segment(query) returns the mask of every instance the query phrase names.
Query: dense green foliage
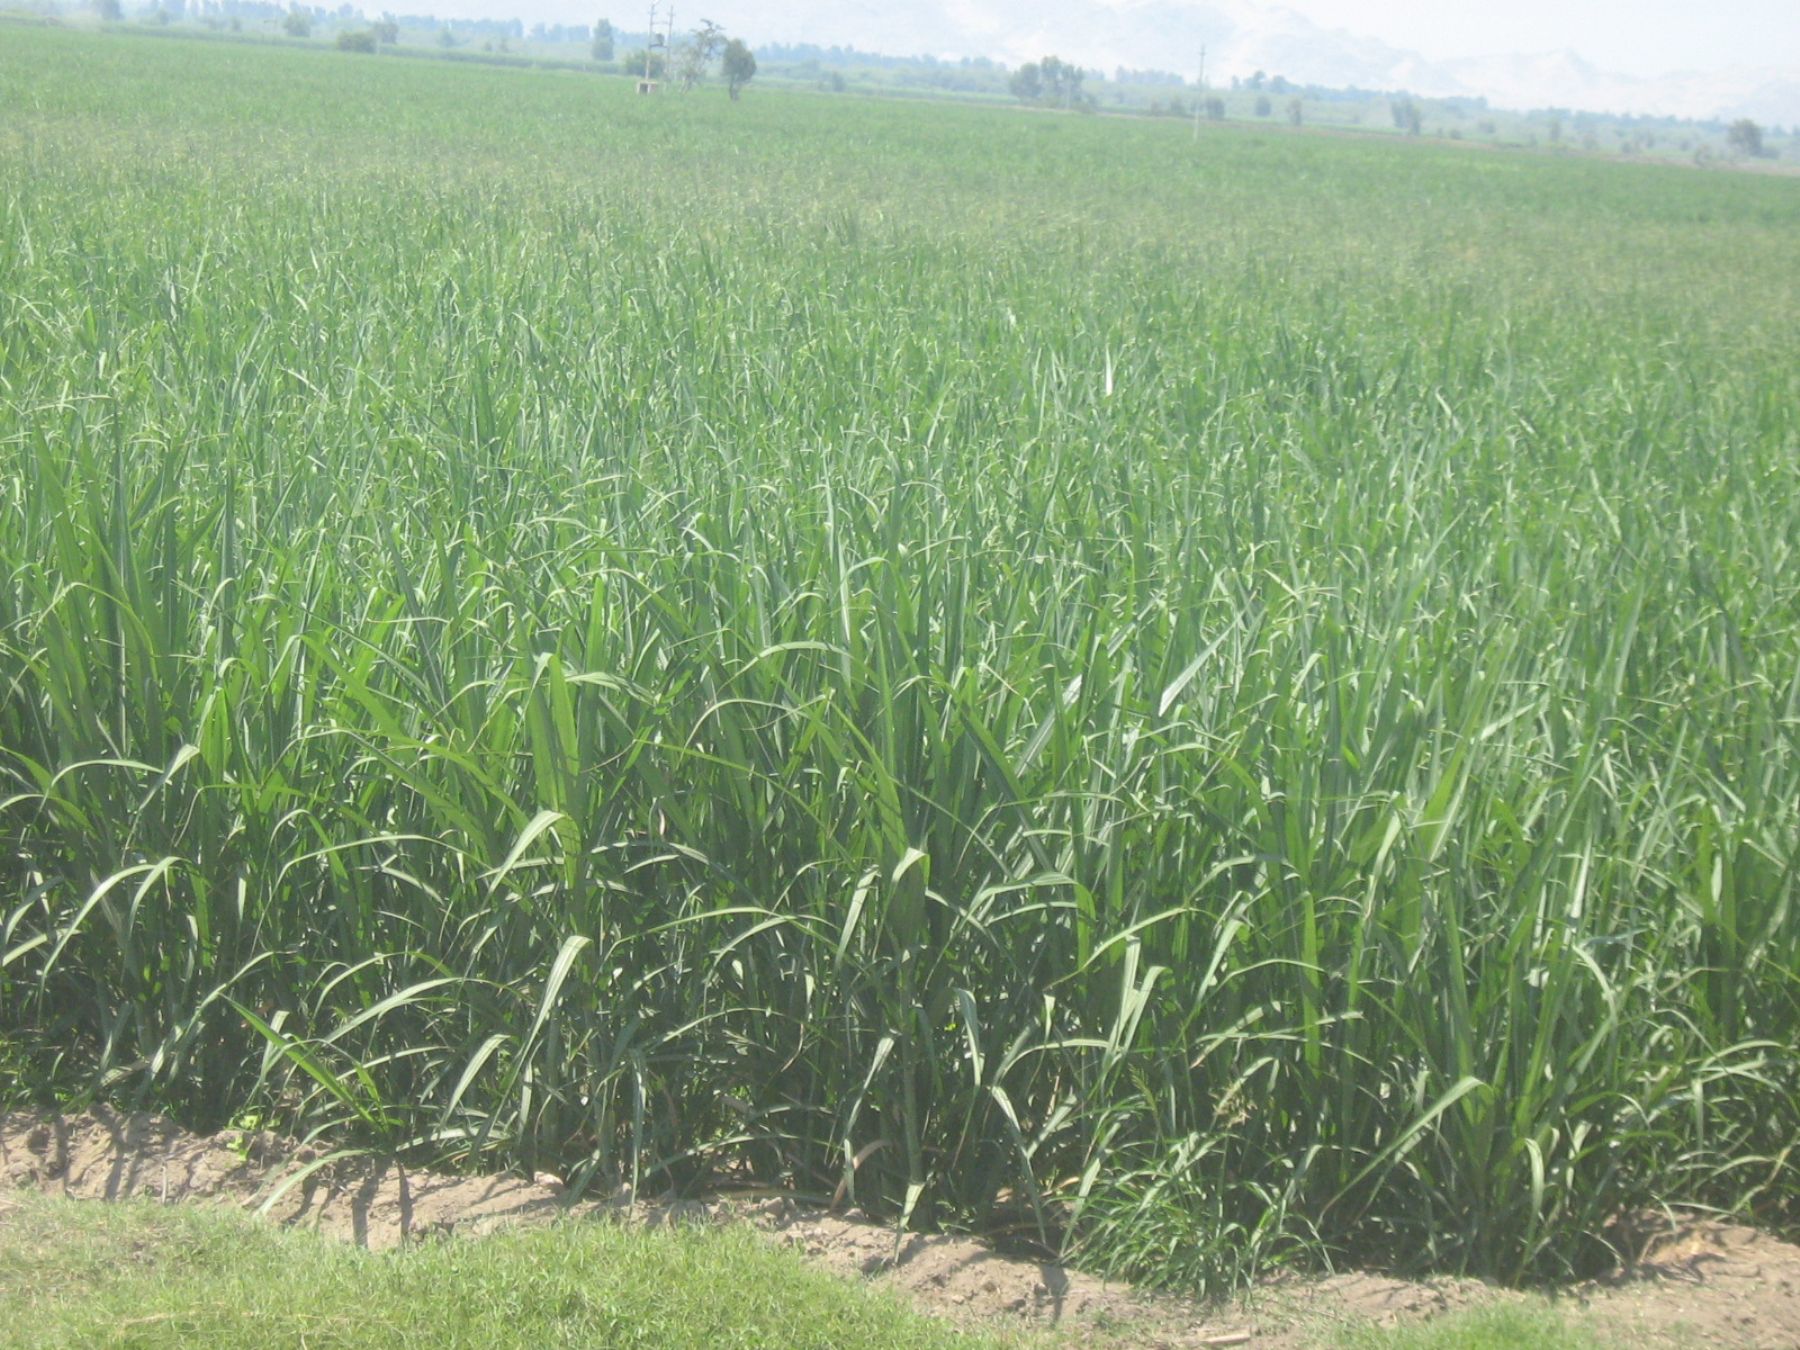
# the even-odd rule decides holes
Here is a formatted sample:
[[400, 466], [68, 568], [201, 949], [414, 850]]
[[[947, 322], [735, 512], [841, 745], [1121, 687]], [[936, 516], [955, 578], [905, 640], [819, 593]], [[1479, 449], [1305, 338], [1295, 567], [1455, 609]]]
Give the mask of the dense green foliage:
[[1619, 1208], [1656, 1198], [1710, 1201], [1781, 1226], [1800, 1220], [1800, 905], [1800, 192], [1793, 181], [1231, 130], [790, 97], [638, 99], [622, 81], [20, 30], [0, 50], [0, 886], [0, 1027], [37, 1089], [150, 1101], [200, 1124], [247, 1111], [487, 1165], [552, 1166], [582, 1184], [699, 1185], [721, 1161], [913, 1222], [1041, 1222], [1093, 1263], [1201, 1286], [1310, 1250], [1525, 1278], [1587, 1263]]

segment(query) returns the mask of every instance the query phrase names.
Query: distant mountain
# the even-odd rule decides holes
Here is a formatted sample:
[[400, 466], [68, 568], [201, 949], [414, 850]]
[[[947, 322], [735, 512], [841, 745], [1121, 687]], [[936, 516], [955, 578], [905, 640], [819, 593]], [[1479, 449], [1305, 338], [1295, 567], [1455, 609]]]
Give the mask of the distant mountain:
[[[1443, 92], [1482, 92], [1497, 106], [1515, 108], [1560, 106], [1598, 111], [1640, 113], [1689, 118], [1727, 120], [1748, 116], [1762, 123], [1787, 126], [1800, 125], [1800, 72], [1766, 68], [1736, 68], [1711, 72], [1675, 72], [1649, 80], [1598, 70], [1571, 51], [1529, 55], [1494, 56], [1439, 63], [1434, 71], [1453, 86]], [[1419, 93], [1439, 93], [1439, 89], [1420, 87]]]
[[1520, 109], [1554, 107], [1712, 119], [1747, 116], [1771, 125], [1800, 126], [1800, 71], [1763, 68], [1674, 73], [1650, 79], [1603, 72], [1570, 51], [1431, 61], [1411, 51], [1340, 29], [1327, 28], [1289, 9], [1242, 0], [1041, 0], [1022, 21], [1017, 0], [885, 0], [878, 4], [822, 0], [788, 0], [775, 15], [764, 0], [708, 0], [708, 15], [757, 41], [846, 45], [891, 55], [986, 56], [1014, 64], [1050, 53], [1106, 72], [1118, 67], [1160, 69], [1194, 76], [1204, 44], [1209, 84], [1262, 71], [1301, 84], [1410, 92], [1429, 97], [1483, 96], [1497, 107]]

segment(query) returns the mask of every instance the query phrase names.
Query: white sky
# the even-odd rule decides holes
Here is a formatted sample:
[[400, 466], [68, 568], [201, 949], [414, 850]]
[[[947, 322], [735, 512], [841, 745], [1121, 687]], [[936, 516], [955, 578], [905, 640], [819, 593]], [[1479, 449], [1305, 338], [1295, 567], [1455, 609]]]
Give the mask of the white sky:
[[1485, 54], [1572, 49], [1599, 68], [1647, 77], [1681, 69], [1716, 69], [1735, 65], [1800, 67], [1800, 0], [1363, 0], [1282, 0], [1283, 5], [1318, 22], [1419, 52], [1434, 60]]
[[[1645, 77], [1676, 71], [1748, 66], [1800, 69], [1800, 0], [1265, 0], [1268, 7], [1296, 11], [1317, 23], [1420, 53], [1428, 59], [1573, 50], [1600, 70]], [[933, 48], [933, 38], [922, 33], [911, 42], [914, 27], [938, 29], [949, 14], [996, 38], [993, 55], [1003, 56], [1009, 35], [1027, 35], [1041, 30], [1056, 0], [677, 0], [678, 21], [713, 17], [753, 42], [810, 37], [824, 45], [846, 42], [897, 56]], [[624, 30], [641, 30], [649, 0], [351, 0], [371, 12], [391, 7], [401, 12], [583, 23], [603, 13]], [[1133, 0], [1100, 0], [1100, 4], [1129, 5]]]

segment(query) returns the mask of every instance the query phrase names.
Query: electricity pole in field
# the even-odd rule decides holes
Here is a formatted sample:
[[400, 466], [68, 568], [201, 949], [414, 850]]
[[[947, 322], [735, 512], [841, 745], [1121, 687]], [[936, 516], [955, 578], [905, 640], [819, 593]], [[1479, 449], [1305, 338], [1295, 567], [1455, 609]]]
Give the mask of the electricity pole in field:
[[656, 86], [652, 79], [652, 63], [656, 48], [663, 47], [665, 55], [665, 68], [668, 63], [667, 57], [672, 48], [674, 16], [672, 4], [668, 16], [668, 38], [666, 42], [658, 28], [658, 11], [660, 6], [653, 0], [649, 12], [648, 35], [644, 52], [644, 73], [639, 85], [639, 94], [653, 93]]
[[1206, 48], [1203, 44], [1200, 53], [1199, 70], [1197, 88], [1194, 104], [1193, 137], [1195, 141], [1199, 140], [1203, 96], [1205, 87], [1204, 74], [1206, 55]]

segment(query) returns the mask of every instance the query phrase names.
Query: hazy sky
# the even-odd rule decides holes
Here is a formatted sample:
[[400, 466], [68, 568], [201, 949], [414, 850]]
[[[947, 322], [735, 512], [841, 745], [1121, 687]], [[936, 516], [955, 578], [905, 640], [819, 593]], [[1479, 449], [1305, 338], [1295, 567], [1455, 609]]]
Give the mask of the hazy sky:
[[1439, 59], [1482, 54], [1572, 48], [1598, 67], [1630, 74], [1652, 75], [1680, 69], [1710, 69], [1734, 65], [1800, 67], [1800, 0], [1396, 0], [1285, 0], [1285, 6], [1321, 24], [1343, 28]]
[[[1800, 69], [1800, 0], [1275, 0], [1256, 7], [1291, 9], [1318, 23], [1420, 53], [1429, 59], [1572, 49], [1601, 70], [1640, 76], [1742, 65]], [[946, 17], [993, 44], [988, 54], [1005, 57], [1010, 38], [1036, 33], [1059, 7], [1054, 0], [675, 0], [682, 26], [705, 15], [752, 41], [811, 39], [825, 44], [846, 42], [893, 55], [933, 50], [935, 39], [915, 29], [942, 29]], [[602, 13], [626, 30], [641, 30], [649, 0], [351, 0], [371, 11], [391, 7], [408, 12], [586, 23]], [[1099, 4], [1129, 8], [1134, 0], [1098, 0]], [[1228, 9], [1246, 0], [1223, 0]], [[1183, 9], [1182, 0], [1164, 0]]]

